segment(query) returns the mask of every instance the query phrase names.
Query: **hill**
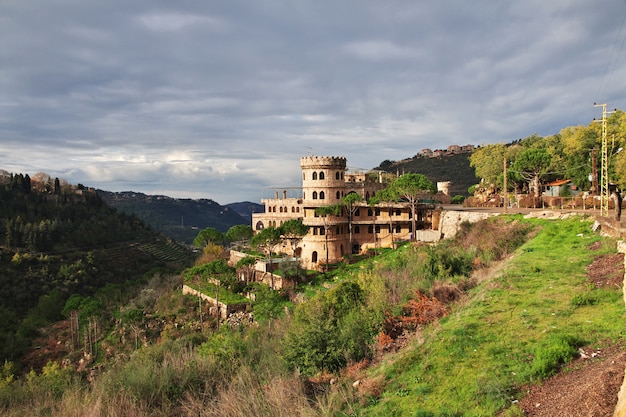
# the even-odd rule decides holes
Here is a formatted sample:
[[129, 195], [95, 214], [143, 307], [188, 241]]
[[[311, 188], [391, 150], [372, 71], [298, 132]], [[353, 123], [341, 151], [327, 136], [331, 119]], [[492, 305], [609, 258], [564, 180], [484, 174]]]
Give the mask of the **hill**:
[[97, 190], [98, 195], [109, 205], [124, 213], [135, 215], [156, 230], [181, 243], [190, 244], [197, 235], [199, 231], [208, 227], [212, 227], [222, 232], [226, 232], [230, 227], [241, 224], [250, 224], [250, 221], [243, 217], [235, 210], [227, 206], [223, 206], [210, 199], [180, 199], [159, 195], [148, 195], [137, 192], [113, 192]]
[[5, 321], [0, 327], [0, 361], [17, 359], [44, 324], [63, 318], [62, 311], [66, 301], [72, 295], [90, 297], [104, 287], [116, 287], [119, 292], [130, 283], [140, 281], [145, 273], [156, 268], [175, 270], [189, 264], [193, 259], [193, 253], [149, 228], [137, 217], [118, 212], [110, 207], [93, 191], [65, 185], [41, 191], [30, 180], [28, 175], [11, 175], [0, 178], [0, 311]]
[[239, 202], [226, 204], [225, 206], [233, 210], [246, 220], [248, 225], [251, 225], [252, 219], [252, 213], [260, 213], [264, 212], [264, 205], [247, 201], [243, 202]]
[[450, 192], [451, 196], [459, 195], [468, 196], [468, 188], [478, 183], [474, 168], [470, 167], [469, 158], [472, 153], [462, 153], [430, 158], [426, 157], [416, 156], [398, 161], [383, 161], [375, 170], [382, 170], [393, 174], [400, 173], [417, 173], [425, 175], [428, 179], [435, 183], [442, 181], [451, 181]]

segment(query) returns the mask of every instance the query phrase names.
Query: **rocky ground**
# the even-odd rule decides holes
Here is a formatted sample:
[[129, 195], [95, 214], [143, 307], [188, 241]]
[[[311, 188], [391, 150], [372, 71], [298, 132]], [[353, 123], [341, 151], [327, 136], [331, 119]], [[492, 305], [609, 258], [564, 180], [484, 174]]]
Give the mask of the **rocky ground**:
[[[524, 416], [533, 417], [597, 417], [612, 416], [617, 402], [617, 396], [624, 378], [624, 372], [626, 365], [626, 346], [612, 345], [599, 350], [591, 345], [581, 348], [579, 357], [563, 369], [560, 373], [538, 385], [526, 387], [527, 393], [519, 403], [524, 412]], [[615, 286], [621, 289], [623, 284], [624, 272], [623, 253], [598, 257], [587, 269], [588, 278], [593, 285], [599, 287]]]

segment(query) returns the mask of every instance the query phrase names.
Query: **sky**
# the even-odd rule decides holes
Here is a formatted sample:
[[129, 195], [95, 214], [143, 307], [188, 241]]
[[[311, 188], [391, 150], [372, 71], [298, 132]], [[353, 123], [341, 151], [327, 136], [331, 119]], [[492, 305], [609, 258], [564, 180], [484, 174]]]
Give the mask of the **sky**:
[[45, 173], [78, 184], [111, 191], [132, 191], [182, 198], [208, 198], [222, 204], [273, 197], [274, 189], [301, 185], [299, 161], [303, 155], [346, 156], [349, 170], [368, 170], [384, 161], [409, 158], [425, 148], [444, 149], [451, 145], [505, 143], [535, 134], [549, 136], [570, 125], [587, 125], [602, 115], [595, 103], [606, 103], [609, 109], [626, 109], [626, 0], [377, 0], [180, 0], [0, 0], [0, 169], [15, 173]]

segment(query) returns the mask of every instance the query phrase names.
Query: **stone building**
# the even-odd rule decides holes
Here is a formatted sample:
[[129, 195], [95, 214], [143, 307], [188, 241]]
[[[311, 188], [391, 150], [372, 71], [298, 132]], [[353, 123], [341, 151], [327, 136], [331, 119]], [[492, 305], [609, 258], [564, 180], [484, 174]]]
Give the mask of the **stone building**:
[[[265, 213], [252, 213], [252, 228], [256, 232], [266, 227], [280, 227], [286, 220], [299, 219], [309, 227], [309, 232], [301, 241], [293, 254], [291, 247], [287, 244], [280, 249], [284, 253], [300, 258], [302, 266], [309, 269], [322, 269], [324, 265], [338, 262], [346, 255], [360, 253], [375, 247], [391, 247], [400, 241], [410, 240], [413, 236], [410, 205], [405, 202], [392, 203], [386, 202], [371, 206], [367, 203], [379, 191], [385, 188], [390, 180], [389, 174], [381, 172], [347, 172], [346, 167], [346, 158], [331, 156], [307, 156], [300, 159], [302, 178], [301, 196], [297, 197], [287, 197], [287, 190], [277, 191], [274, 198], [262, 199], [265, 209]], [[415, 217], [415, 236], [417, 240], [434, 241], [439, 239], [437, 227], [439, 213], [432, 203], [418, 204]], [[342, 203], [342, 198], [353, 191], [362, 197], [363, 201], [355, 206], [351, 220], [347, 209]], [[331, 205], [342, 205], [341, 215], [324, 217], [315, 214], [317, 208]]]

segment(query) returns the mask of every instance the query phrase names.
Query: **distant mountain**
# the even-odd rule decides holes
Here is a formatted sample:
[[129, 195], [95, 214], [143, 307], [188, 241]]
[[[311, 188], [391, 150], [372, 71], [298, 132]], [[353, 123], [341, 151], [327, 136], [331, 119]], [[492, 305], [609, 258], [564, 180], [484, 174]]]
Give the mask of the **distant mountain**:
[[263, 213], [265, 209], [264, 205], [247, 201], [243, 202], [237, 202], [224, 205], [232, 210], [233, 210], [245, 219], [247, 220], [247, 224], [251, 224], [252, 220], [252, 213]]
[[148, 195], [137, 192], [113, 192], [97, 190], [98, 195], [109, 205], [124, 213], [136, 215], [154, 229], [179, 242], [190, 244], [197, 235], [200, 230], [211, 226], [225, 233], [230, 227], [241, 224], [250, 224], [250, 220], [243, 217], [235, 210], [227, 206], [223, 206], [210, 199], [178, 199], [160, 195]]
[[475, 169], [470, 166], [469, 159], [472, 153], [460, 153], [437, 157], [427, 157], [417, 156], [399, 161], [383, 161], [376, 169], [382, 170], [391, 173], [416, 173], [423, 174], [434, 183], [442, 181], [451, 181], [450, 192], [450, 196], [461, 195], [468, 196], [468, 188], [473, 185], [479, 182], [475, 174]]

